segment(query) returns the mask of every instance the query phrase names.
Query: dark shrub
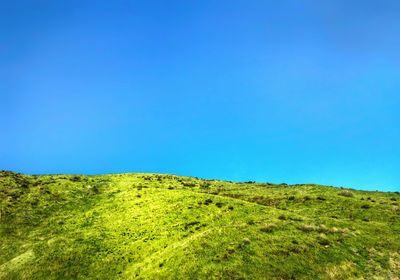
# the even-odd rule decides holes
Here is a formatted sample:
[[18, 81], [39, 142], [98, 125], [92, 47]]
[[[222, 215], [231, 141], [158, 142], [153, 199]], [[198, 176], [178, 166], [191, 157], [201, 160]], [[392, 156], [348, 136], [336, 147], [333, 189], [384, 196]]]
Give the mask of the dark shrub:
[[367, 204], [364, 204], [360, 207], [363, 209], [367, 209], [371, 208], [371, 206]]
[[212, 199], [206, 199], [204, 202], [205, 205], [208, 205], [212, 203], [213, 202]]
[[287, 220], [287, 217], [286, 216], [282, 214], [283, 215], [281, 215], [277, 218], [280, 220]]
[[193, 226], [198, 225], [201, 223], [198, 221], [194, 221], [192, 222], [186, 223], [184, 226], [185, 230], [186, 230]]
[[74, 182], [78, 182], [81, 181], [81, 177], [77, 175], [75, 175], [71, 177], [70, 180]]
[[181, 184], [186, 187], [194, 187], [197, 185], [193, 182], [187, 181], [181, 181]]
[[91, 189], [91, 190], [94, 194], [98, 194], [100, 191], [97, 185], [94, 185]]

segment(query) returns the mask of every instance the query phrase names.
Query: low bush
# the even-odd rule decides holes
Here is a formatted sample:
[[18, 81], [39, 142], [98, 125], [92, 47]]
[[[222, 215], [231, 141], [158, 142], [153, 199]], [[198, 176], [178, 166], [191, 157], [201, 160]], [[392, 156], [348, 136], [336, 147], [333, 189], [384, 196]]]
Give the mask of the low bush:
[[282, 214], [283, 215], [281, 215], [277, 218], [280, 220], [287, 220], [287, 217], [286, 216]]
[[349, 229], [345, 228], [340, 229], [335, 227], [329, 228], [326, 226], [322, 224], [318, 226], [314, 225], [306, 224], [298, 226], [298, 229], [304, 232], [309, 232], [328, 233], [332, 233], [330, 234], [339, 233], [348, 233], [349, 231]]
[[205, 205], [209, 205], [209, 204], [213, 203], [212, 199], [206, 199], [204, 202]]
[[309, 225], [305, 224], [307, 225], [302, 225], [298, 227], [298, 229], [304, 232], [309, 232], [316, 231], [317, 227], [313, 225]]
[[343, 190], [339, 192], [340, 197], [341, 196], [348, 197], [353, 197], [354, 195], [352, 191], [348, 190]]
[[80, 182], [81, 181], [81, 177], [79, 175], [75, 175], [73, 176], [69, 179], [73, 182]]
[[319, 237], [318, 235], [317, 241], [320, 245], [325, 246], [329, 246], [330, 244], [329, 238], [328, 240], [325, 235], [320, 235]]
[[209, 189], [210, 188], [212, 184], [209, 182], [206, 181], [202, 183], [201, 186], [202, 189]]
[[274, 224], [265, 224], [264, 226], [260, 228], [260, 231], [267, 233], [270, 233], [277, 229], [277, 226]]
[[227, 248], [223, 256], [224, 261], [225, 260], [229, 259], [231, 255], [235, 253], [235, 248], [230, 247], [228, 248]]
[[250, 197], [249, 201], [256, 203], [260, 205], [268, 206], [272, 206], [277, 207], [280, 203], [280, 199], [266, 196], [255, 196], [251, 198]]
[[289, 220], [294, 221], [303, 221], [303, 218], [294, 216], [295, 217], [289, 217]]
[[188, 223], [187, 222], [184, 226], [184, 229], [187, 230], [192, 227], [200, 224], [200, 222], [198, 221], [193, 221]]

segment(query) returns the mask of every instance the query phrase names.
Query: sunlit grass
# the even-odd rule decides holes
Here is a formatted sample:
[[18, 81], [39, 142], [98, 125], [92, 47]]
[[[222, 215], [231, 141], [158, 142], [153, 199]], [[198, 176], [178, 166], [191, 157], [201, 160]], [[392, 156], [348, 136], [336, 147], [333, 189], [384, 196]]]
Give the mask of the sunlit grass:
[[323, 279], [371, 278], [394, 279], [400, 276], [400, 195], [396, 193], [366, 192], [313, 185], [298, 185], [294, 186], [251, 183], [237, 183], [201, 180], [196, 178], [154, 174], [124, 174], [93, 176], [54, 175], [44, 176], [29, 176], [4, 171], [0, 175], [0, 279], [63, 279], [166, 278], [207, 279], [212, 278], [235, 279], [247, 278], [280, 279], [300, 278]]

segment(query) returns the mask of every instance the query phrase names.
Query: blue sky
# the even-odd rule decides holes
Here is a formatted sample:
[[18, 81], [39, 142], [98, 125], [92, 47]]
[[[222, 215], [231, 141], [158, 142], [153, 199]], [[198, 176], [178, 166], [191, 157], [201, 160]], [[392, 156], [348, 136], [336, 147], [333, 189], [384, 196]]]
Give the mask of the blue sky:
[[1, 126], [0, 149], [0, 168], [29, 173], [75, 173], [156, 172], [243, 181], [247, 180], [295, 183], [316, 183], [373, 190], [400, 190], [400, 2], [380, 0], [274, 1], [120, 1], [49, 1], [0, 1], [0, 112]]

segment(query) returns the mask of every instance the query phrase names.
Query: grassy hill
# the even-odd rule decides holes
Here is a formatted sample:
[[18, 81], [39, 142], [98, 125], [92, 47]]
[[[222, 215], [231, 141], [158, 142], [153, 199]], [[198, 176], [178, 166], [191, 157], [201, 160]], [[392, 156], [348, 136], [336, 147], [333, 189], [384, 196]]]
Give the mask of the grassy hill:
[[400, 279], [400, 193], [369, 192], [314, 185], [281, 185], [254, 183], [237, 183], [169, 175], [136, 173], [92, 176], [62, 175], [29, 176], [5, 171], [0, 173], [0, 279], [200, 279]]

